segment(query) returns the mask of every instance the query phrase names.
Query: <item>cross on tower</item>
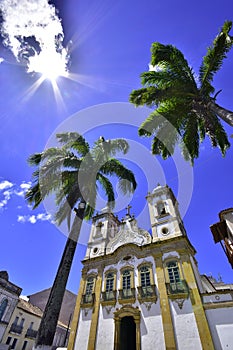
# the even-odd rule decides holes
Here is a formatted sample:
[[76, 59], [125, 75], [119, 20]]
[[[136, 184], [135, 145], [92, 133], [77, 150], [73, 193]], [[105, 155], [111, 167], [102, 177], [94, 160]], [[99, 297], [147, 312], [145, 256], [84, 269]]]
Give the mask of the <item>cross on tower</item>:
[[128, 214], [126, 215], [131, 216], [130, 213], [130, 209], [133, 207], [129, 205], [126, 207], [127, 213]]

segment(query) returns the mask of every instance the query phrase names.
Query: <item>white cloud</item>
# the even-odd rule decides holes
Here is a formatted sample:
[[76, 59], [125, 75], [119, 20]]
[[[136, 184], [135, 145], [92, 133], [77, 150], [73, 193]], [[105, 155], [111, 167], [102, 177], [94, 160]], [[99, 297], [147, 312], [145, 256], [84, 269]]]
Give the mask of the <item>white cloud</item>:
[[17, 221], [20, 223], [25, 223], [30, 222], [28, 223], [34, 224], [39, 221], [48, 221], [52, 222], [52, 216], [49, 214], [44, 213], [40, 213], [36, 215], [18, 215]]
[[26, 192], [29, 188], [31, 184], [31, 182], [23, 182], [18, 186], [7, 180], [2, 180], [0, 183], [0, 210], [6, 207], [6, 206], [9, 201], [14, 195], [24, 198]]
[[25, 223], [26, 221], [26, 217], [21, 215], [18, 215], [17, 221], [20, 223]]
[[0, 191], [5, 190], [5, 189], [13, 187], [13, 183], [12, 183], [7, 180], [4, 180], [0, 182]]
[[1, 56], [0, 58], [0, 62], [1, 64], [4, 60]]
[[31, 224], [35, 224], [37, 222], [36, 217], [35, 215], [31, 215], [28, 219], [28, 220]]
[[1, 31], [5, 39], [4, 43], [12, 52], [17, 60], [18, 61], [26, 66], [28, 72], [41, 72], [41, 69], [54, 70], [54, 65], [59, 65], [60, 69], [66, 71], [69, 58], [68, 49], [63, 47], [63, 43], [64, 35], [61, 21], [57, 15], [56, 8], [46, 0], [22, 0], [18, 1], [12, 0], [1, 0], [0, 4], [0, 8], [3, 19]]
[[25, 183], [27, 182], [24, 182], [20, 184], [19, 188], [14, 191], [14, 192], [17, 196], [24, 197], [27, 191], [30, 187], [31, 186], [31, 182]]
[[[14, 184], [11, 182], [7, 180], [2, 180], [0, 183], [0, 212], [4, 209], [6, 209], [8, 203], [11, 198], [16, 197], [21, 198], [25, 202], [24, 198], [26, 191], [30, 188], [31, 184], [31, 182], [25, 182], [25, 181], [18, 185]], [[29, 223], [34, 224], [39, 221], [41, 222], [48, 221], [53, 222], [52, 219], [52, 215], [45, 213], [39, 213], [37, 214], [17, 215], [17, 222], [22, 223]], [[25, 209], [25, 208], [30, 209], [30, 207], [25, 206], [21, 205], [17, 205], [16, 208], [17, 209], [21, 211]]]

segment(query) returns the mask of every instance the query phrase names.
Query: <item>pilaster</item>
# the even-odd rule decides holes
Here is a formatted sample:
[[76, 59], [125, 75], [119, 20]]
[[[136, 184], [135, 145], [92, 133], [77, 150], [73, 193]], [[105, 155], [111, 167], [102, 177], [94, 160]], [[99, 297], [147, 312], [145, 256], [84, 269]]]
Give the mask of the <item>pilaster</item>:
[[100, 302], [101, 297], [102, 281], [102, 273], [103, 273], [102, 269], [99, 269], [95, 286], [95, 301], [92, 316], [88, 344], [87, 350], [95, 350], [97, 333], [98, 323], [99, 316]]
[[76, 338], [79, 321], [80, 315], [80, 308], [83, 292], [84, 294], [85, 282], [83, 275], [80, 282], [80, 286], [76, 301], [76, 303], [73, 317], [71, 325], [71, 328], [67, 350], [73, 350], [75, 345], [75, 340]]
[[158, 288], [160, 296], [160, 305], [163, 325], [164, 335], [165, 345], [167, 350], [175, 350], [176, 348], [176, 344], [175, 340], [174, 329], [172, 321], [170, 306], [166, 287], [164, 272], [162, 260], [162, 255], [154, 255], [155, 262], [156, 266], [156, 269]]
[[194, 274], [189, 257], [186, 255], [181, 255], [181, 259], [184, 277], [190, 289], [190, 297], [195, 317], [200, 338], [202, 345], [203, 350], [214, 350], [214, 347], [209, 327], [207, 320], [199, 291], [196, 282]]

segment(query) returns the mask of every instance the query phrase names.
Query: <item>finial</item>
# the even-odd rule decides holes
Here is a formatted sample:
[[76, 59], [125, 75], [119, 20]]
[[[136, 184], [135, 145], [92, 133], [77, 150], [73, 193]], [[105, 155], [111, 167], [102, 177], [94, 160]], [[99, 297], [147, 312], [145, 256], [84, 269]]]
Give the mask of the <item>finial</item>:
[[130, 214], [130, 209], [133, 207], [129, 205], [126, 207], [127, 213], [126, 215], [128, 216], [132, 216]]

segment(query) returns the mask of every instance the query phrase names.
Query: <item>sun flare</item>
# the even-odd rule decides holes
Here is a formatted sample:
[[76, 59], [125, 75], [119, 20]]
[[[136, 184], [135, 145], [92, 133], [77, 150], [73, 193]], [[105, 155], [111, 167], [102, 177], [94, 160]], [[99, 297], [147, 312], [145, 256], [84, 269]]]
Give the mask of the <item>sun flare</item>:
[[44, 50], [39, 53], [41, 54], [37, 54], [31, 57], [30, 56], [30, 60], [28, 72], [35, 72], [41, 74], [43, 80], [47, 79], [53, 81], [54, 81], [60, 76], [66, 77], [68, 76], [66, 52], [65, 51], [60, 53], [57, 52], [53, 49], [48, 48], [47, 50]]

